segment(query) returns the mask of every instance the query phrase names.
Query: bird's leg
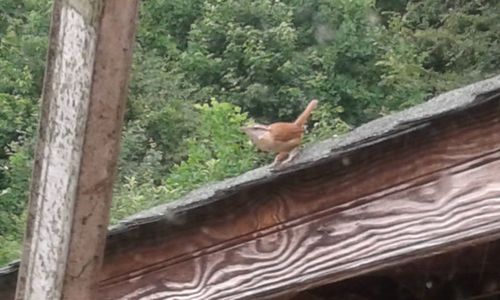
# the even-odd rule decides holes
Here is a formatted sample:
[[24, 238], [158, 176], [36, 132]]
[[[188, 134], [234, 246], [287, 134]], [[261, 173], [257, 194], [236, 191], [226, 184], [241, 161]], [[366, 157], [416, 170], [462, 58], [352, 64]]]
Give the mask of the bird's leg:
[[288, 158], [281, 163], [282, 165], [286, 164], [290, 162], [298, 155], [299, 151], [299, 147], [298, 147], [294, 149], [289, 153]]
[[274, 168], [282, 164], [282, 161], [286, 159], [289, 154], [286, 152], [281, 152], [277, 154], [271, 166], [271, 168]]

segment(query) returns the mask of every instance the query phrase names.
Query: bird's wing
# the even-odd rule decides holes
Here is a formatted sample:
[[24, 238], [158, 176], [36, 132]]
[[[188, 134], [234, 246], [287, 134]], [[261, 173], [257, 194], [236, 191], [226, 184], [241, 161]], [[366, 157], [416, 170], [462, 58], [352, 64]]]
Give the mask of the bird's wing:
[[298, 126], [293, 123], [280, 122], [278, 123], [274, 123], [270, 125], [269, 126], [269, 130], [274, 140], [278, 141], [282, 141], [284, 142], [289, 141], [293, 139], [301, 138], [304, 129]]
[[256, 124], [251, 126], [240, 129], [253, 139], [255, 139], [259, 140], [263, 138], [265, 134], [269, 132], [270, 129], [269, 126], [260, 124]]

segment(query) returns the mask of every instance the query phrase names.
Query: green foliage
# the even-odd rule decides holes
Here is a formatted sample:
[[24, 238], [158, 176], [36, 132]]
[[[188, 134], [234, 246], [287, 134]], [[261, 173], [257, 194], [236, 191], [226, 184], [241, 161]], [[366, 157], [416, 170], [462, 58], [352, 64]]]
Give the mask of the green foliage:
[[139, 181], [142, 183], [150, 180], [155, 181], [159, 180], [163, 176], [165, 169], [162, 163], [163, 157], [162, 152], [158, 150], [158, 147], [155, 142], [148, 138], [146, 131], [139, 122], [130, 121], [124, 130], [122, 141], [122, 149], [119, 160], [119, 170], [120, 180], [122, 181], [127, 178], [134, 176], [140, 177]]
[[[182, 161], [186, 154], [187, 149], [184, 141], [198, 125], [198, 115], [194, 109], [193, 104], [188, 98], [191, 88], [183, 79], [182, 75], [172, 70], [171, 62], [164, 59], [152, 51], [147, 52], [139, 46], [134, 55], [133, 78], [130, 88], [130, 93], [126, 116], [127, 124], [124, 130], [122, 150], [119, 167], [121, 178], [143, 173], [142, 168], [150, 168], [154, 174], [155, 181], [159, 180], [174, 164]], [[152, 157], [155, 157], [153, 166]]]
[[325, 103], [317, 107], [311, 116], [311, 122], [313, 125], [310, 132], [305, 133], [303, 144], [306, 144], [329, 138], [336, 137], [340, 135], [348, 132], [351, 128], [346, 122], [342, 120], [340, 116], [343, 112], [343, 108], [339, 106], [333, 108], [329, 103]]
[[240, 129], [247, 121], [247, 113], [241, 113], [241, 109], [228, 103], [220, 103], [212, 99], [210, 104], [196, 105], [201, 114], [201, 121], [203, 125], [198, 128], [193, 136], [188, 139], [188, 158], [174, 167], [166, 181], [167, 188], [176, 193], [182, 194], [204, 183], [220, 180], [227, 177], [235, 176], [255, 167], [258, 161], [258, 156], [246, 137], [241, 133]]
[[[203, 14], [192, 26], [189, 35], [188, 49], [181, 56], [180, 66], [191, 82], [200, 87], [201, 95], [196, 92], [193, 96], [196, 101], [202, 102], [207, 100], [206, 91], [222, 99], [231, 101], [253, 114], [267, 117], [280, 106], [282, 110], [294, 110], [293, 105], [298, 96], [291, 98], [285, 96], [286, 91], [291, 87], [285, 79], [286, 74], [282, 74], [284, 65], [292, 59], [296, 35], [292, 25], [292, 13], [291, 8], [280, 2], [268, 0], [248, 1], [232, 0], [228, 1], [206, 1], [203, 10]], [[280, 90], [282, 96], [277, 95]]]
[[6, 176], [6, 182], [3, 184], [7, 187], [0, 190], [0, 265], [18, 257], [20, 253], [20, 248], [24, 230], [26, 217], [25, 208], [27, 203], [29, 188], [29, 180], [31, 176], [31, 162], [33, 155], [31, 151], [32, 147], [32, 140], [26, 141], [20, 140], [16, 142], [12, 142], [9, 148], [13, 152], [9, 156], [8, 160], [1, 165]]
[[23, 211], [28, 194], [29, 186], [29, 180], [31, 176], [31, 160], [33, 156], [31, 144], [23, 141], [12, 142], [10, 146], [12, 152], [4, 166], [4, 168], [7, 180], [6, 185], [9, 186], [1, 191], [1, 195], [0, 210], [7, 211], [16, 215], [20, 215]]
[[411, 2], [408, 6], [408, 12], [403, 20], [405, 26], [414, 32], [408, 36], [407, 41], [412, 41], [420, 51], [424, 51], [428, 53], [422, 64], [425, 68], [433, 73], [432, 81], [436, 86], [438, 92], [448, 89], [488, 76], [494, 75], [500, 65], [500, 51], [498, 38], [500, 31], [500, 26], [498, 19], [500, 12], [500, 2], [493, 0], [470, 1], [456, 0], [453, 4], [435, 0], [429, 0], [423, 3]]
[[[240, 174], [257, 166], [264, 158], [258, 155], [249, 141], [240, 131], [241, 126], [250, 121], [246, 113], [242, 113], [240, 108], [228, 103], [220, 103], [212, 99], [210, 104], [196, 105], [196, 109], [199, 111], [201, 124], [186, 141], [187, 149], [187, 158], [173, 167], [159, 186], [155, 184], [155, 175], [151, 172], [159, 161], [154, 153], [150, 153], [150, 165], [140, 165], [136, 174], [140, 174], [140, 178], [133, 176], [126, 176], [124, 184], [117, 187], [113, 204], [112, 223], [131, 214], [150, 207], [160, 203], [173, 200], [201, 185]], [[138, 134], [133, 136], [140, 137], [144, 135]]]
[[380, 50], [376, 43], [378, 28], [373, 2], [369, 0], [337, 1], [290, 1], [291, 3], [267, 0], [251, 1], [232, 0], [228, 1], [206, 1], [201, 18], [191, 26], [187, 50], [182, 54], [180, 67], [201, 94], [193, 93], [193, 100], [203, 102], [207, 93], [232, 102], [265, 122], [277, 118], [292, 119], [312, 96], [334, 108], [340, 105], [345, 108], [344, 118], [354, 124], [358, 124], [377, 115], [368, 111], [386, 95], [375, 89], [379, 74], [375, 66]]
[[238, 105], [263, 121], [270, 121], [277, 118], [288, 120], [293, 119], [310, 97], [315, 97], [336, 111], [342, 108], [342, 119], [354, 126], [378, 116], [422, 101], [427, 91], [420, 77], [426, 76], [422, 65], [424, 56], [409, 43], [401, 38], [394, 40], [395, 36], [405, 34], [393, 29], [398, 26], [395, 20], [389, 29], [381, 25], [381, 18], [372, 0], [301, 1], [297, 0], [284, 2], [267, 0], [252, 1], [231, 0], [227, 1], [206, 1], [201, 16], [192, 24], [187, 49], [182, 53], [179, 67], [193, 87], [198, 87], [191, 97], [198, 102], [205, 102], [208, 94]]
[[16, 236], [10, 235], [6, 236], [0, 235], [0, 262], [2, 265], [10, 262], [17, 259], [21, 256], [21, 242], [22, 236]]
[[383, 114], [396, 110], [412, 106], [424, 101], [429, 94], [429, 71], [424, 68], [423, 63], [427, 56], [427, 52], [419, 50], [413, 43], [408, 43], [407, 36], [411, 35], [411, 31], [404, 27], [400, 17], [395, 17], [389, 20], [388, 26], [381, 34], [380, 48], [384, 51], [375, 65], [381, 74], [378, 85], [386, 95], [383, 100], [379, 102], [377, 109]]
[[8, 94], [0, 93], [0, 158], [6, 158], [7, 156], [8, 145], [13, 141], [18, 139], [19, 137], [24, 136], [34, 128], [34, 124], [36, 124], [37, 112], [36, 114], [37, 107], [33, 105], [32, 101], [25, 97]]
[[3, 264], [19, 257], [22, 238], [26, 220], [25, 211], [29, 188], [29, 179], [31, 176], [31, 166], [32, 154], [30, 150], [32, 146], [30, 142], [20, 140], [17, 142], [12, 142], [9, 147], [10, 151], [8, 159], [1, 164], [5, 176], [3, 184], [6, 188], [0, 189], [0, 264]]
[[137, 181], [135, 176], [127, 177], [119, 183], [119, 186], [115, 187], [111, 212], [110, 223], [115, 224], [120, 220], [140, 211], [154, 206], [162, 202], [166, 202], [169, 200], [168, 195], [168, 190], [163, 186], [156, 185], [151, 181], [145, 181], [144, 183], [145, 178], [141, 178], [142, 184]]
[[34, 0], [18, 1], [6, 0], [0, 2], [0, 155], [0, 264], [18, 257], [20, 244], [24, 227], [24, 217], [23, 213], [27, 202], [27, 195], [31, 173], [32, 149], [33, 135], [38, 113], [38, 99], [41, 89], [47, 44], [47, 36], [49, 24], [50, 1]]
[[149, 49], [154, 49], [166, 57], [171, 57], [178, 52], [174, 50], [177, 46], [180, 49], [185, 49], [187, 45], [187, 38], [192, 24], [199, 18], [204, 1], [202, 0], [191, 0], [187, 1], [181, 0], [143, 1], [140, 14], [141, 25], [139, 28], [138, 41], [141, 45]]
[[42, 78], [45, 61], [45, 55], [47, 47], [47, 36], [49, 23], [50, 1], [35, 0], [19, 2], [14, 0], [4, 0], [0, 6], [6, 10], [1, 9], [0, 24], [8, 24], [5, 26], [0, 26], [0, 68], [2, 71], [0, 75], [0, 93], [6, 93], [14, 95], [22, 95], [37, 98], [41, 89]]

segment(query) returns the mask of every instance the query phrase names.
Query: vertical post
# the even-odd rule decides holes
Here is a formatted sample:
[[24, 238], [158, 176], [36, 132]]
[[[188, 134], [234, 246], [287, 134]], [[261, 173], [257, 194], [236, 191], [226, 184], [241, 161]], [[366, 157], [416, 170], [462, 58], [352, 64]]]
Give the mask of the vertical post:
[[139, 0], [54, 0], [49, 50], [42, 99], [42, 106], [28, 211], [28, 221], [15, 299], [72, 299], [96, 299], [95, 290], [103, 254], [112, 195], [112, 187], [116, 166], [132, 56], [132, 46], [134, 41]]

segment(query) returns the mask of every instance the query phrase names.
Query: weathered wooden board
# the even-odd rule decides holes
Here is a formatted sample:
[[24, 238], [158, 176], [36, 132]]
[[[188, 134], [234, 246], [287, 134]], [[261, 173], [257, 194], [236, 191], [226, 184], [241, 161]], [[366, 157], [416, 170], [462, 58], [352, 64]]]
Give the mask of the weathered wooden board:
[[207, 209], [194, 209], [185, 215], [168, 218], [163, 222], [142, 226], [125, 234], [110, 237], [100, 288], [103, 299], [113, 299], [121, 296], [132, 299], [253, 299], [301, 289], [363, 273], [407, 260], [464, 246], [468, 243], [495, 237], [500, 234], [499, 179], [500, 124], [499, 99], [429, 123], [409, 133], [360, 150], [345, 157], [277, 179], [271, 183], [242, 190]]
[[313, 283], [334, 281], [423, 255], [456, 247], [456, 243], [463, 243], [482, 237], [500, 236], [500, 182], [497, 177], [500, 172], [500, 150], [492, 154], [477, 159], [449, 170], [438, 180], [420, 185], [416, 182], [410, 182], [370, 196], [374, 201], [362, 198], [345, 206], [311, 216], [311, 220], [284, 224], [282, 228], [228, 249], [207, 254], [132, 278], [116, 287], [112, 296], [103, 299], [113, 299], [122, 293], [129, 299], [249, 299], [270, 294], [275, 291], [288, 291], [303, 288]]
[[134, 39], [138, 1], [55, 0], [54, 4], [47, 67], [44, 83], [42, 110], [30, 198], [28, 223], [18, 281], [16, 299], [94, 299], [97, 275], [101, 265], [107, 228], [112, 186], [120, 140], [123, 110], [128, 88], [127, 82], [132, 58], [131, 49]]
[[190, 259], [198, 251], [216, 251], [220, 248], [228, 247], [259, 235], [261, 231], [287, 220], [293, 220], [321, 210], [365, 196], [415, 178], [425, 178], [450, 166], [466, 161], [498, 147], [500, 138], [499, 133], [498, 104], [493, 104], [478, 111], [460, 115], [431, 124], [424, 130], [359, 151], [347, 157], [340, 158], [315, 168], [302, 171], [276, 180], [272, 183], [260, 185], [254, 189], [245, 189], [219, 203], [203, 209], [189, 211], [189, 214], [171, 216], [159, 224], [142, 225], [123, 234], [112, 236], [108, 239], [106, 263], [103, 272], [103, 279], [107, 282], [122, 279], [121, 274], [126, 278], [129, 272], [164, 262], [168, 264], [180, 260]]
[[[41, 119], [32, 183], [29, 208], [28, 225], [18, 285], [17, 299], [59, 299], [66, 266], [66, 259], [68, 250], [74, 204], [74, 197], [76, 190], [89, 102], [97, 36], [95, 25], [77, 9], [60, 1], [55, 0], [47, 69], [45, 78]], [[82, 2], [86, 9], [93, 10], [91, 4]], [[100, 15], [96, 10], [95, 15]]]
[[80, 164], [80, 170], [71, 234], [63, 293], [63, 299], [75, 300], [95, 299], [94, 293], [98, 283], [97, 279], [101, 268], [106, 240], [112, 194], [122, 129], [123, 117], [128, 91], [128, 83], [132, 60], [132, 53], [135, 37], [139, 0], [104, 0], [102, 7], [102, 16], [99, 20], [98, 42], [96, 46], [96, 55], [85, 136]]

